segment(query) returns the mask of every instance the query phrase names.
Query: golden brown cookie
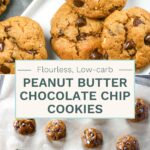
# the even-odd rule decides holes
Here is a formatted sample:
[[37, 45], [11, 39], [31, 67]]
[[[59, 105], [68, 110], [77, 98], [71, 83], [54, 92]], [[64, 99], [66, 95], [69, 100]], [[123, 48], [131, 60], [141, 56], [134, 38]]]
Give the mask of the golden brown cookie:
[[121, 11], [116, 11], [112, 14], [105, 20], [104, 27], [102, 35], [102, 46], [103, 50], [107, 52], [109, 61], [110, 60], [114, 59], [125, 60], [130, 60], [135, 59], [136, 63], [136, 69], [140, 69], [146, 67], [149, 63], [150, 65], [150, 13], [140, 8], [132, 8], [127, 10]]
[[65, 137], [66, 135], [66, 126], [64, 122], [60, 120], [54, 120], [50, 121], [47, 125], [45, 129], [46, 135], [49, 141], [57, 141]]
[[32, 20], [26, 17], [13, 17], [11, 18], [6, 20], [2, 22], [0, 22], [0, 73], [3, 74], [12, 74], [16, 71], [14, 71], [14, 66], [15, 60], [27, 60], [42, 59], [46, 59], [47, 57], [47, 52], [45, 46], [45, 41], [43, 32], [39, 24]]
[[73, 9], [74, 9], [80, 14], [87, 17], [92, 18], [103, 18], [107, 16], [116, 10], [120, 10], [125, 6], [126, 2], [126, 0], [66, 0], [69, 5], [73, 7]]
[[103, 141], [103, 136], [101, 132], [101, 131], [98, 130], [93, 128], [88, 128], [90, 129], [85, 129], [81, 136], [82, 141], [84, 146], [88, 148], [94, 148], [99, 146], [102, 145]]
[[7, 7], [10, 2], [10, 0], [0, 0], [0, 15], [4, 13], [7, 8]]
[[17, 132], [22, 135], [29, 135], [35, 132], [36, 128], [36, 123], [34, 119], [17, 119], [14, 123], [14, 127]]
[[140, 147], [137, 139], [134, 137], [130, 135], [128, 135], [126, 136], [120, 137], [117, 141], [116, 145], [116, 149], [119, 150], [140, 150]]
[[97, 20], [93, 20], [82, 16], [75, 12], [74, 11], [69, 5], [65, 4], [57, 11], [57, 12], [53, 18], [51, 24], [51, 37], [52, 35], [51, 44], [53, 49], [61, 59], [102, 59], [106, 57], [107, 60], [107, 56], [103, 55], [103, 52], [101, 48], [101, 38], [100, 38], [103, 26], [103, 21]]

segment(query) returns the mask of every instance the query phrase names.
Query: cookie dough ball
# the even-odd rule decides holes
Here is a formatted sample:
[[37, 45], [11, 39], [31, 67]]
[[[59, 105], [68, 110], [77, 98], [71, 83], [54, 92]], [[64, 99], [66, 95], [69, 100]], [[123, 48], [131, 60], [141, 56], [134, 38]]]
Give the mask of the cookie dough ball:
[[53, 49], [61, 59], [67, 59], [71, 60], [76, 59], [107, 59], [107, 55], [103, 54], [103, 52], [101, 48], [101, 38], [100, 38], [103, 26], [103, 21], [97, 20], [92, 20], [86, 17], [84, 17], [74, 12], [74, 11], [70, 6], [65, 3], [57, 12], [52, 20], [51, 25], [51, 37], [52, 35], [51, 44]]
[[43, 32], [39, 24], [32, 20], [26, 17], [13, 17], [1, 22], [0, 23], [0, 74], [13, 74], [15, 71], [14, 67], [15, 61], [16, 60], [33, 60], [46, 59], [47, 57], [47, 52], [45, 46], [45, 40]]
[[116, 149], [119, 150], [140, 150], [139, 144], [137, 139], [134, 137], [130, 135], [128, 135], [126, 136], [120, 137], [117, 142], [116, 145]]
[[36, 128], [36, 123], [34, 119], [17, 119], [14, 123], [14, 127], [17, 132], [22, 135], [29, 135], [35, 132]]
[[116, 10], [120, 10], [125, 6], [126, 2], [126, 0], [66, 0], [69, 5], [73, 7], [73, 9], [75, 9], [78, 13], [83, 15], [87, 17], [94, 18], [103, 18], [107, 16], [112, 13], [112, 12]]
[[0, 0], [0, 15], [4, 13], [7, 8], [7, 7], [10, 2], [10, 0]]
[[98, 130], [93, 128], [88, 128], [90, 129], [85, 129], [83, 133], [82, 134], [81, 138], [84, 146], [88, 148], [94, 148], [99, 146], [102, 145], [103, 140], [103, 136], [101, 132], [101, 131]]
[[138, 70], [143, 68], [150, 64], [150, 13], [140, 8], [135, 7], [127, 10], [121, 11], [116, 11], [108, 17], [106, 18], [102, 35], [102, 46], [103, 50], [105, 50], [108, 55], [108, 59], [110, 60], [114, 59], [121, 60], [135, 60], [136, 62], [136, 69]]
[[49, 141], [56, 141], [61, 139], [65, 137], [66, 135], [66, 126], [64, 122], [60, 120], [54, 120], [50, 121], [47, 125], [45, 130], [46, 134], [46, 135]]
[[135, 119], [130, 120], [130, 121], [135, 122], [139, 122], [144, 120], [148, 118], [148, 105], [144, 102], [145, 101], [141, 99], [137, 99], [135, 109]]

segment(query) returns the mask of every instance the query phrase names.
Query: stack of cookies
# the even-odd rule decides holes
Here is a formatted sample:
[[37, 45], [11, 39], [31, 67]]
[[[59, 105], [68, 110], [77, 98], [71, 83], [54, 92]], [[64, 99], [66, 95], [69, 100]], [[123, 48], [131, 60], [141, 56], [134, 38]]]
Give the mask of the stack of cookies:
[[126, 10], [122, 10], [126, 3], [126, 0], [66, 0], [66, 3], [62, 5], [53, 18], [51, 22], [51, 44], [53, 49], [61, 59], [78, 60], [76, 59], [87, 60], [104, 60], [136, 60], [136, 69], [138, 70], [146, 67], [150, 62], [150, 13], [145, 10], [136, 7]]

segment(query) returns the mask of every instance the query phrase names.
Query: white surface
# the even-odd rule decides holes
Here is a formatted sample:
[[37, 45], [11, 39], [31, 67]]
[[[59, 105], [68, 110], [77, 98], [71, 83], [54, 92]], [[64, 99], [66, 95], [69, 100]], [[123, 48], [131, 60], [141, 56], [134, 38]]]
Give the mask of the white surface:
[[[140, 140], [141, 150], [149, 150], [150, 144], [150, 120], [137, 124], [133, 124], [135, 123], [130, 124], [125, 120], [88, 120], [90, 119], [82, 120], [66, 120], [67, 130], [67, 136], [64, 141], [51, 143], [48, 142], [44, 134], [44, 128], [45, 124], [50, 120], [48, 119], [42, 119], [36, 120], [37, 124], [37, 131], [33, 136], [29, 137], [24, 137], [20, 136], [14, 132], [13, 126], [13, 122], [15, 118], [14, 115], [14, 91], [9, 93], [9, 95], [5, 95], [5, 100], [0, 101], [0, 150], [17, 150], [15, 149], [22, 150], [82, 150], [84, 149], [81, 142], [80, 137], [80, 133], [84, 128], [88, 127], [92, 127], [96, 128], [101, 129], [104, 135], [104, 144], [102, 150], [115, 150], [115, 142], [117, 137], [123, 134], [131, 134], [135, 135]], [[63, 1], [64, 0], [34, 0], [33, 4], [27, 9], [24, 15], [29, 16], [39, 22], [43, 28], [46, 36], [47, 42], [49, 43], [50, 20]], [[150, 102], [150, 88], [145, 87], [137, 85], [136, 88], [136, 96], [144, 99]], [[148, 10], [150, 9], [149, 0], [129, 0], [128, 7], [135, 6], [139, 6], [144, 8]], [[51, 52], [50, 58], [56, 59], [56, 56]], [[148, 70], [144, 72], [148, 73]]]
[[[47, 48], [49, 52], [49, 59], [58, 59], [58, 58], [54, 52], [52, 50], [49, 43], [50, 43], [50, 21], [58, 9], [65, 1], [66, 0], [34, 0], [30, 6], [26, 10], [26, 11], [21, 15], [30, 17], [35, 20], [41, 25], [44, 30], [45, 35], [47, 43]], [[149, 11], [150, 11], [150, 1], [148, 0], [144, 0], [144, 3], [143, 0], [128, 0], [126, 7], [127, 8], [135, 7], [136, 6], [141, 7]], [[149, 66], [140, 72], [137, 73], [139, 74], [149, 74], [150, 72], [150, 66]]]
[[[109, 120], [93, 120], [89, 119], [75, 120], [67, 120], [65, 121], [67, 128], [67, 135], [65, 139], [61, 141], [57, 142], [54, 142], [50, 143], [47, 139], [44, 132], [44, 128], [46, 124], [50, 119], [36, 119], [37, 127], [36, 133], [34, 135], [30, 136], [21, 136], [17, 134], [14, 130], [13, 125], [13, 121], [15, 120], [14, 113], [14, 92], [15, 88], [12, 92], [7, 93], [5, 100], [1, 101], [0, 102], [0, 150], [84, 150], [84, 149], [81, 142], [80, 135], [80, 134], [85, 128], [92, 127], [102, 130], [104, 137], [104, 143], [102, 149], [103, 150], [115, 150], [115, 143], [117, 138], [122, 135], [127, 134], [131, 134], [135, 136], [139, 139], [141, 148], [141, 150], [149, 150], [150, 144], [150, 133], [149, 135], [150, 129], [150, 119], [140, 123], [129, 123], [125, 120], [123, 119], [117, 120], [119, 119]], [[150, 86], [149, 88], [144, 86], [136, 85], [136, 97], [145, 99], [150, 105]], [[100, 148], [95, 149], [99, 150]], [[6, 86], [8, 85], [3, 84]]]

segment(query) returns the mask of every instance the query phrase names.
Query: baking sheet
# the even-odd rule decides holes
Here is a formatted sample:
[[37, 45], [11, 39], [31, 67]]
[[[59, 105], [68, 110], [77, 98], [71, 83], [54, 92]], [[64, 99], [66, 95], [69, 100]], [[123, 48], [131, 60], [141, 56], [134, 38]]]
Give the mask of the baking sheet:
[[[66, 124], [67, 128], [67, 137], [63, 140], [58, 142], [54, 142], [50, 143], [47, 139], [44, 132], [44, 128], [47, 123], [50, 119], [36, 119], [37, 127], [36, 133], [31, 136], [21, 136], [17, 134], [14, 130], [13, 125], [13, 121], [15, 120], [14, 113], [14, 104], [15, 90], [11, 84], [12, 89], [5, 93], [5, 97], [4, 100], [0, 100], [0, 107], [1, 105], [0, 112], [0, 150], [85, 150], [81, 143], [80, 134], [85, 128], [91, 127], [99, 129], [103, 132], [104, 138], [104, 142], [102, 150], [115, 150], [115, 143], [117, 138], [122, 135], [127, 134], [131, 134], [137, 137], [140, 143], [141, 150], [150, 150], [150, 118], [144, 122], [138, 123], [130, 123], [123, 119], [103, 120], [82, 119], [78, 120], [72, 119], [68, 120], [64, 120]], [[136, 91], [135, 93], [137, 98], [142, 98], [146, 100], [150, 105], [150, 87], [145, 86], [136, 84]], [[13, 79], [12, 76], [7, 76], [6, 80], [14, 81], [14, 77]], [[7, 81], [3, 88], [6, 89], [9, 83]], [[99, 148], [93, 150], [99, 150]], [[5, 79], [4, 82], [5, 84]]]

